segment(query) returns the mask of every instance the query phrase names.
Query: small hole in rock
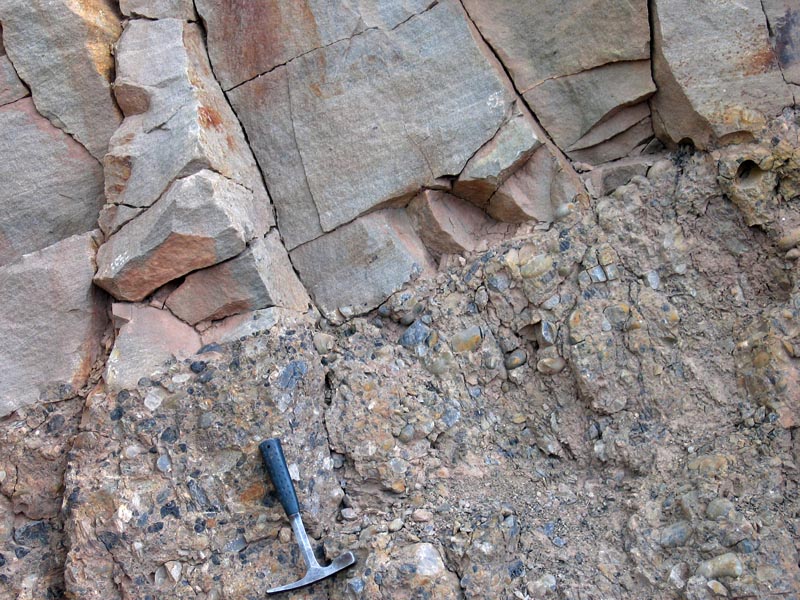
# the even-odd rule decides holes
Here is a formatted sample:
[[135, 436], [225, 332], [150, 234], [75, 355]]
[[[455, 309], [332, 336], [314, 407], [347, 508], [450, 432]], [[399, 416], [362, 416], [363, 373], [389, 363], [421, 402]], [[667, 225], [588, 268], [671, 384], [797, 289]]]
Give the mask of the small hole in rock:
[[741, 185], [746, 186], [755, 185], [760, 180], [764, 173], [764, 172], [753, 160], [744, 160], [738, 167], [736, 175], [736, 182]]

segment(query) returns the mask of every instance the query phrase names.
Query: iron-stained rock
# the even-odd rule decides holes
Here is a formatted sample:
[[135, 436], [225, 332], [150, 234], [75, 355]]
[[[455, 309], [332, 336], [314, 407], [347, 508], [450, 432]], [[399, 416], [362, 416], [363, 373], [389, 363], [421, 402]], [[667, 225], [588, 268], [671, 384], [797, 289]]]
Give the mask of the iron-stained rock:
[[121, 31], [117, 10], [113, 2], [106, 0], [35, 2], [24, 0], [10, 0], [0, 5], [0, 19], [3, 25], [3, 42], [9, 57], [21, 79], [31, 87], [34, 102], [38, 110], [54, 124], [74, 136], [98, 161], [106, 153], [109, 140], [122, 119], [112, 96], [111, 86], [114, 70], [114, 61], [111, 50]]
[[104, 378], [110, 390], [118, 390], [134, 387], [142, 377], [148, 377], [165, 368], [164, 363], [174, 357], [180, 360], [190, 357], [201, 348], [200, 336], [195, 330], [176, 318], [167, 311], [143, 305], [124, 303], [114, 303], [113, 308], [114, 319], [119, 331], [114, 346], [108, 358]]
[[205, 320], [214, 320], [235, 314], [273, 306], [292, 309], [303, 312], [308, 308], [309, 300], [307, 293], [297, 278], [276, 230], [262, 239], [253, 240], [249, 248], [231, 260], [189, 275], [181, 286], [169, 296], [165, 305], [181, 319], [192, 324]]
[[791, 91], [782, 76], [780, 66], [770, 45], [767, 24], [760, 0], [719, 3], [708, 0], [658, 0], [652, 4], [654, 31], [654, 74], [659, 92], [653, 100], [654, 126], [658, 135], [676, 144], [687, 137], [699, 147], [706, 147], [717, 139], [733, 134], [755, 134], [764, 126], [767, 117], [778, 115], [784, 107], [795, 103]]
[[23, 256], [17, 261], [0, 268], [0, 332], [0, 360], [4, 366], [0, 373], [0, 416], [4, 416], [19, 408], [41, 401], [63, 400], [74, 396], [85, 383], [94, 362], [100, 354], [99, 338], [105, 326], [104, 295], [91, 286], [91, 279], [94, 272], [95, 238], [100, 232], [90, 232], [82, 235], [75, 235], [42, 250]]
[[414, 232], [408, 217], [402, 209], [387, 209], [372, 213], [291, 251], [290, 256], [303, 282], [323, 315], [331, 319], [338, 319], [337, 309], [345, 308], [353, 314], [359, 314], [376, 307], [405, 283], [424, 272], [434, 268], [424, 246]]
[[140, 300], [162, 285], [195, 270], [216, 264], [240, 253], [256, 232], [253, 216], [258, 211], [251, 191], [213, 172], [205, 170], [175, 182], [166, 194], [153, 206], [123, 227], [100, 247], [97, 259], [98, 269], [94, 282], [119, 299]]
[[0, 182], [0, 204], [4, 209], [0, 214], [0, 265], [9, 262], [24, 254], [41, 249], [72, 235], [86, 232], [94, 227], [102, 201], [102, 169], [96, 160], [79, 144], [38, 114], [31, 100], [25, 98], [0, 108]]

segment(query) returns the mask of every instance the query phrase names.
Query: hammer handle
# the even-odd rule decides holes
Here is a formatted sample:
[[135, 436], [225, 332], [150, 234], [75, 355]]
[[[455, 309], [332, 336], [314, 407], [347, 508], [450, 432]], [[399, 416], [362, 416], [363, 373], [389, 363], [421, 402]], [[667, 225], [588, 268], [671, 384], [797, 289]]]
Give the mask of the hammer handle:
[[259, 445], [268, 473], [277, 493], [279, 499], [288, 517], [299, 514], [299, 505], [294, 487], [289, 472], [279, 438], [271, 438], [264, 441]]

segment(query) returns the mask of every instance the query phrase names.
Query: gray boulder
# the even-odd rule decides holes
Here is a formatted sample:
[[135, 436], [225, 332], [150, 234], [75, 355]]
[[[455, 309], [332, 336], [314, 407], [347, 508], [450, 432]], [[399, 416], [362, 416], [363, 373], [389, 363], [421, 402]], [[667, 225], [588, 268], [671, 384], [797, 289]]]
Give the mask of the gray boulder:
[[292, 250], [290, 256], [299, 275], [323, 315], [334, 321], [373, 309], [404, 284], [424, 272], [431, 272], [434, 268], [424, 246], [415, 233], [406, 212], [401, 209], [386, 209], [366, 215], [332, 232]]
[[254, 234], [255, 202], [251, 191], [212, 171], [202, 171], [186, 178], [176, 181], [162, 199], [149, 209], [125, 225], [99, 248], [97, 259], [98, 267], [94, 282], [119, 299], [137, 301], [143, 299], [160, 286], [189, 272], [216, 264], [240, 253]]
[[74, 136], [96, 159], [101, 159], [107, 150], [109, 140], [122, 119], [111, 92], [111, 82], [114, 72], [114, 61], [111, 50], [121, 31], [117, 9], [111, 0], [91, 0], [84, 2], [70, 2], [66, 0], [43, 2], [24, 0], [7, 0], [0, 4], [0, 20], [3, 25], [3, 42], [8, 55], [21, 79], [30, 86], [37, 110], [54, 124]]
[[0, 418], [20, 408], [38, 402], [62, 400], [74, 396], [85, 383], [96, 360], [101, 355], [100, 338], [107, 321], [105, 314], [105, 295], [92, 286], [97, 231], [68, 238], [44, 249], [24, 256], [13, 263], [0, 267], [0, 333], [0, 361], [4, 367], [0, 371]]
[[0, 179], [3, 183], [0, 189], [0, 265], [14, 260], [20, 256], [43, 248], [72, 235], [86, 232], [94, 227], [103, 202], [102, 167], [83, 147], [37, 112], [30, 98], [24, 98], [0, 108]]

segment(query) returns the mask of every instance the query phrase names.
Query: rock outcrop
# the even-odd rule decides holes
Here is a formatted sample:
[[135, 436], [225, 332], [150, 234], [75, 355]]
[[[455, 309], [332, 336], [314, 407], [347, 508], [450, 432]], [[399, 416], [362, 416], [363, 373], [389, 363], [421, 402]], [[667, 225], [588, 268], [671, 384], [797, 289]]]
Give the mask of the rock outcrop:
[[86, 382], [96, 360], [101, 356], [100, 337], [105, 327], [104, 294], [90, 285], [94, 273], [98, 231], [70, 237], [40, 251], [22, 256], [16, 261], [0, 267], [0, 304], [3, 308], [0, 318], [0, 330], [4, 332], [0, 344], [0, 356], [5, 367], [0, 375], [0, 416], [4, 416], [22, 407], [36, 403], [63, 400], [76, 396]]

